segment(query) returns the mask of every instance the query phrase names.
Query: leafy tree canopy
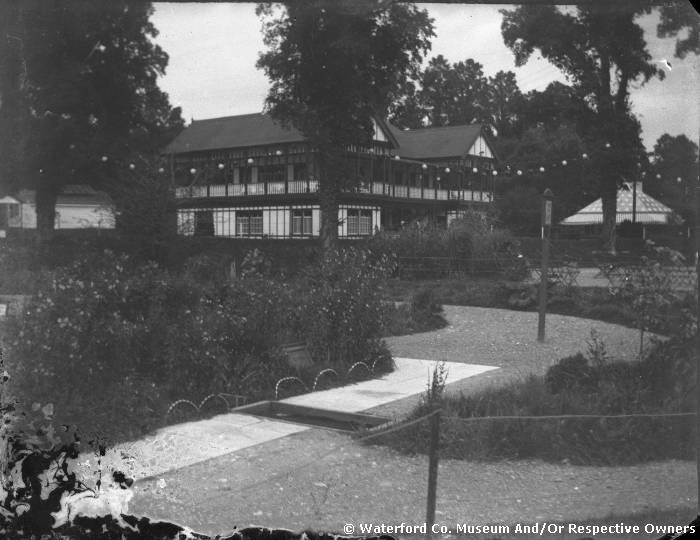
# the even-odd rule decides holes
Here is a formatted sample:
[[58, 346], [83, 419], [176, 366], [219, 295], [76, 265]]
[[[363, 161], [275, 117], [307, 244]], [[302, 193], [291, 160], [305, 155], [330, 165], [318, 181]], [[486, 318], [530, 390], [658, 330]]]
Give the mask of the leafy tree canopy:
[[483, 123], [486, 128], [500, 135], [511, 134], [516, 128], [518, 113], [522, 98], [514, 73], [501, 71], [492, 77], [485, 77], [482, 64], [472, 59], [468, 59], [452, 64], [440, 54], [430, 60], [425, 69], [419, 72], [416, 78], [407, 81], [402, 88], [402, 92], [392, 105], [389, 117], [400, 127], [412, 129], [429, 126], [434, 127], [475, 123]]
[[263, 17], [264, 42], [269, 51], [261, 54], [257, 64], [271, 80], [271, 87], [266, 100], [266, 108], [273, 117], [296, 127], [317, 144], [341, 145], [369, 141], [371, 136], [371, 118], [376, 115], [383, 116], [404, 82], [415, 76], [430, 45], [430, 38], [434, 35], [432, 21], [426, 12], [409, 3], [341, 0], [317, 0], [309, 2], [294, 2], [284, 5], [265, 3], [258, 6], [257, 13]]
[[698, 178], [698, 145], [684, 135], [672, 136], [664, 133], [656, 142], [652, 155], [651, 164], [645, 178], [645, 191], [679, 212], [689, 224], [695, 222], [695, 214], [693, 190]]
[[616, 202], [617, 189], [622, 180], [635, 177], [644, 152], [640, 137], [640, 124], [630, 111], [629, 88], [633, 82], [643, 83], [655, 76], [663, 78], [664, 74], [652, 59], [647, 47], [643, 30], [637, 23], [637, 16], [650, 10], [650, 2], [606, 5], [595, 3], [564, 10], [556, 6], [538, 5], [524, 5], [512, 10], [503, 10], [502, 32], [505, 44], [514, 52], [516, 66], [524, 65], [536, 50], [564, 73], [577, 96], [585, 105], [579, 123], [579, 131], [586, 141], [598, 176], [603, 206], [603, 242], [606, 249], [615, 252]]
[[680, 58], [684, 58], [689, 53], [700, 54], [700, 15], [690, 2], [685, 0], [679, 2], [663, 4], [660, 8], [661, 20], [657, 29], [659, 37], [674, 37], [684, 33], [684, 37], [678, 37], [676, 43], [675, 55]]
[[0, 181], [5, 191], [31, 186], [37, 190], [39, 230], [52, 230], [56, 196], [65, 183], [91, 183], [107, 187], [118, 181], [117, 162], [156, 152], [183, 126], [179, 109], [171, 108], [167, 95], [157, 87], [157, 78], [164, 74], [169, 57], [152, 41], [158, 32], [149, 19], [153, 11], [151, 3], [136, 3], [123, 0], [33, 0], [1, 3], [0, 8], [3, 34], [0, 43], [0, 141], [11, 141], [9, 145], [0, 144]]
[[432, 20], [425, 11], [409, 3], [362, 0], [316, 0], [283, 4], [266, 3], [258, 5], [257, 12], [263, 19], [264, 43], [269, 49], [260, 55], [257, 66], [264, 70], [272, 83], [266, 101], [266, 111], [283, 124], [294, 126], [307, 136], [316, 149], [322, 222], [321, 237], [325, 248], [332, 248], [337, 236], [337, 196], [341, 183], [349, 180], [349, 175], [344, 174], [343, 148], [349, 144], [367, 144], [371, 142], [373, 116], [383, 117], [405, 83], [416, 76], [434, 34]]

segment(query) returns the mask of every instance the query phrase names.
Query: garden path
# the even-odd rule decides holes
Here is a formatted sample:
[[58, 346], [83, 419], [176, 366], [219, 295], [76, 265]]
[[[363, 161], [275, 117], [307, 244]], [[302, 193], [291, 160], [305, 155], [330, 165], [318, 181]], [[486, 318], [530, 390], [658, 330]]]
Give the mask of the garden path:
[[[237, 526], [254, 524], [295, 529], [308, 528], [341, 531], [345, 523], [421, 523], [424, 519], [428, 460], [423, 456], [405, 456], [382, 446], [364, 446], [343, 433], [320, 429], [310, 429], [179, 469], [136, 485], [130, 512], [178, 522], [205, 533], [223, 533]], [[437, 522], [453, 527], [458, 523], [482, 524], [566, 521], [662, 510], [683, 509], [690, 521], [695, 503], [694, 463], [675, 461], [614, 468], [584, 467], [528, 461], [479, 463], [456, 460], [441, 460], [438, 479]], [[494, 309], [445, 306], [449, 326], [438, 331], [388, 339], [394, 355], [502, 367], [448, 385], [448, 391], [467, 391], [489, 384], [498, 384], [528, 372], [540, 373], [559, 358], [586, 349], [591, 329], [595, 329], [612, 357], [634, 358], [639, 337], [636, 331], [616, 325], [555, 315], [547, 316], [547, 340], [543, 343], [536, 342], [537, 314]], [[376, 407], [372, 412], [398, 415], [411, 409], [416, 396]]]

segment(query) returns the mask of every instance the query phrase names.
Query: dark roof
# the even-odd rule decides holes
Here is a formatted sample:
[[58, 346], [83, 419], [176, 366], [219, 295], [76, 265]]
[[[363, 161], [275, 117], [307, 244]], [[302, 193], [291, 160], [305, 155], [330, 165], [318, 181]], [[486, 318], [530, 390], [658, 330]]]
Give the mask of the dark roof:
[[286, 129], [274, 121], [270, 116], [259, 113], [192, 121], [163, 152], [167, 154], [254, 146], [297, 142], [301, 142], [305, 140], [302, 134], [294, 128]]
[[[250, 114], [192, 121], [164, 151], [166, 155], [192, 152], [300, 142], [305, 140], [304, 136], [294, 128], [285, 129], [268, 115], [255, 113]], [[419, 160], [423, 159], [457, 157], [463, 157], [482, 133], [482, 126], [477, 124], [418, 129], [405, 131], [385, 121], [377, 119], [379, 126], [386, 131], [392, 143], [398, 146], [396, 150], [400, 157]]]
[[431, 128], [423, 128], [412, 130], [403, 130], [389, 123], [390, 129], [400, 145], [399, 152], [400, 156], [415, 159], [443, 158], [464, 156], [482, 133], [482, 124], [461, 125]]
[[[110, 196], [104, 191], [98, 191], [90, 186], [84, 185], [68, 185], [63, 188], [62, 193], [58, 196], [56, 206], [65, 205], [102, 206], [113, 206], [113, 202]], [[19, 192], [16, 199], [26, 204], [35, 204], [35, 190], [25, 190]]]

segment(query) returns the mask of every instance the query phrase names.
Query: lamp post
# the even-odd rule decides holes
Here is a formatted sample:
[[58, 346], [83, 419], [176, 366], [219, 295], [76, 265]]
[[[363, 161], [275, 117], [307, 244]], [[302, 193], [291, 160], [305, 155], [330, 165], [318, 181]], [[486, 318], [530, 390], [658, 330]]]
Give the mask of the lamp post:
[[551, 230], [552, 218], [552, 205], [553, 193], [548, 187], [544, 192], [542, 197], [541, 216], [541, 249], [542, 253], [541, 262], [541, 270], [539, 294], [538, 327], [538, 342], [544, 342], [545, 336], [545, 323], [547, 296], [547, 280], [549, 257], [549, 242]]

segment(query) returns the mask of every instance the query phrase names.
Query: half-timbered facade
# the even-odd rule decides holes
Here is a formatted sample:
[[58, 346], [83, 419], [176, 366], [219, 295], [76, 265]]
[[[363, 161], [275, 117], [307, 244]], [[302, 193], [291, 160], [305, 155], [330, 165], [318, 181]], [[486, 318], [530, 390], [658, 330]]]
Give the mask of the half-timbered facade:
[[[284, 128], [264, 114], [251, 114], [192, 122], [165, 150], [171, 161], [171, 176], [178, 205], [178, 227], [181, 234], [229, 237], [300, 238], [316, 238], [320, 232], [319, 177], [315, 150], [297, 130]], [[372, 235], [382, 229], [393, 230], [414, 219], [428, 219], [445, 224], [468, 208], [484, 209], [492, 200], [495, 156], [480, 125], [455, 126], [404, 131], [376, 118], [373, 122], [373, 140], [371, 146], [351, 146], [347, 148], [348, 169], [352, 177], [339, 197], [338, 234], [340, 238], [354, 238]]]

